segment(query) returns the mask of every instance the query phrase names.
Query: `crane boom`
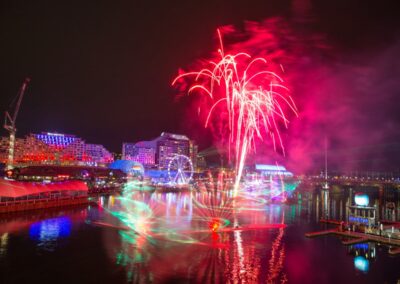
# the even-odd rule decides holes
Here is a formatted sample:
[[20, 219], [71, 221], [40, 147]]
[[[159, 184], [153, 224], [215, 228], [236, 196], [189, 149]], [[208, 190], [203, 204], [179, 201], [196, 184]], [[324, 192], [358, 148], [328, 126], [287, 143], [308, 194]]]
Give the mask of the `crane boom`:
[[9, 112], [7, 110], [6, 112], [4, 128], [10, 131], [12, 130], [10, 129], [15, 129], [16, 120], [18, 115], [21, 103], [27, 86], [30, 81], [30, 78], [26, 77], [21, 87], [17, 96], [18, 96], [18, 98], [16, 106], [14, 112], [15, 113], [11, 116]]
[[16, 128], [16, 121], [19, 111], [22, 100], [27, 86], [30, 81], [30, 78], [26, 77], [20, 89], [18, 94], [18, 98], [17, 103], [13, 114], [12, 117], [8, 111], [6, 111], [5, 115], [5, 119], [4, 128], [9, 131], [10, 135], [9, 146], [9, 151], [7, 163], [7, 169], [13, 169], [14, 153], [15, 142]]

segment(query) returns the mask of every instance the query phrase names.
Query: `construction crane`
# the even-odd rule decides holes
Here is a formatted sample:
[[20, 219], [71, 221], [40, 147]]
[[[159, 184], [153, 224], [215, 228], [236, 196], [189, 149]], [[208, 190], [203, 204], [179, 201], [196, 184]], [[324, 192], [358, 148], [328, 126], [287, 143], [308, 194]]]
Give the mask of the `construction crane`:
[[17, 96], [17, 103], [13, 114], [11, 115], [9, 111], [5, 111], [5, 118], [4, 127], [10, 134], [8, 153], [8, 158], [6, 168], [8, 170], [13, 169], [14, 161], [14, 149], [15, 145], [16, 125], [16, 121], [17, 117], [23, 97], [27, 86], [30, 81], [30, 78], [25, 78], [25, 79], [21, 87]]

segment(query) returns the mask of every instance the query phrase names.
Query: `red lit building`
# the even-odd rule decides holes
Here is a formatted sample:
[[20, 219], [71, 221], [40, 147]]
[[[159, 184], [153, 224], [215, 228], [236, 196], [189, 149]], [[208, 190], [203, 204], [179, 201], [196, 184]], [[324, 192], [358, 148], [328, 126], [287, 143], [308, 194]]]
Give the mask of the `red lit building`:
[[[37, 165], [61, 165], [90, 166], [105, 166], [113, 161], [113, 157], [111, 153], [106, 150], [104, 146], [97, 144], [88, 144], [82, 139], [73, 135], [54, 133], [43, 133], [39, 134], [32, 134], [28, 135], [24, 138], [17, 138], [14, 153], [14, 162], [16, 166]], [[8, 152], [8, 146], [9, 140], [7, 136], [0, 139], [0, 162], [6, 163]]]

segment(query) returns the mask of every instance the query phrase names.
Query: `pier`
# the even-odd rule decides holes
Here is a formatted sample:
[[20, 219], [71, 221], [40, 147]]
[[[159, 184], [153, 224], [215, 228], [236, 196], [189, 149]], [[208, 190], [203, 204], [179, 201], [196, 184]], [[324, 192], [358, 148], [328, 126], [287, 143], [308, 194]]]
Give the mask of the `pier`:
[[350, 240], [346, 240], [342, 241], [342, 244], [347, 245], [351, 245], [359, 243], [368, 242], [373, 242], [380, 243], [392, 246], [398, 246], [389, 250], [390, 255], [395, 255], [400, 254], [400, 239], [395, 239], [387, 237], [376, 235], [357, 232], [349, 231], [341, 231], [338, 229], [332, 229], [330, 230], [326, 230], [314, 232], [306, 233], [305, 236], [309, 238], [330, 235], [335, 235], [343, 237], [350, 238]]
[[309, 238], [321, 236], [332, 234], [334, 234], [338, 231], [335, 229], [331, 230], [327, 230], [314, 232], [306, 233], [305, 236]]
[[400, 254], [400, 248], [398, 247], [396, 248], [392, 248], [389, 250], [389, 254], [392, 255], [396, 255]]
[[321, 219], [320, 218], [320, 222], [323, 223], [336, 225], [340, 225], [342, 222], [337, 220]]

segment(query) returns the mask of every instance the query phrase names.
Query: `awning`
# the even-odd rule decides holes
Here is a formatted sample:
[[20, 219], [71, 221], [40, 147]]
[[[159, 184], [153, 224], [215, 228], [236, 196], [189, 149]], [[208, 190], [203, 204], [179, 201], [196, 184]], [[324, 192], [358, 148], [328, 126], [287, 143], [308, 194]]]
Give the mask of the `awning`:
[[0, 197], [13, 197], [13, 198], [31, 195], [47, 192], [56, 191], [88, 191], [87, 185], [82, 181], [74, 181], [56, 182], [45, 184], [46, 183], [28, 182], [10, 181], [8, 180], [0, 179]]

